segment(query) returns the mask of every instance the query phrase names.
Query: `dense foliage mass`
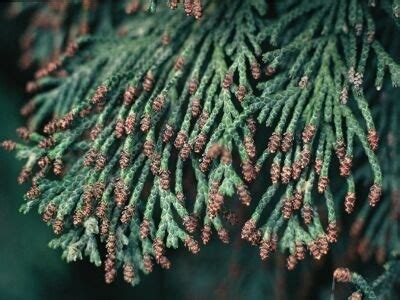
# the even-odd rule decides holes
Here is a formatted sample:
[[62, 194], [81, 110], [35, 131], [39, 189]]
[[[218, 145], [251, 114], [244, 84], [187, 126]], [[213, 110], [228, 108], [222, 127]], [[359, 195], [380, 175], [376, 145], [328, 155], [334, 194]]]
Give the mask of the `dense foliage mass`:
[[[35, 207], [58, 236], [49, 246], [63, 249], [63, 257], [70, 262], [86, 256], [95, 264], [104, 266], [106, 282], [112, 282], [121, 266], [125, 281], [137, 284], [140, 272], [151, 273], [154, 261], [167, 270], [171, 264], [166, 255], [166, 248], [177, 248], [181, 242], [194, 255], [200, 251], [198, 238], [207, 245], [214, 231], [223, 243], [229, 243], [229, 224], [241, 223], [241, 238], [258, 247], [263, 261], [277, 251], [287, 256], [287, 269], [292, 270], [309, 253], [316, 260], [327, 254], [332, 243], [340, 242], [342, 253], [354, 251], [354, 245], [345, 237], [350, 234], [357, 241], [356, 251], [365, 261], [374, 252], [379, 263], [388, 262], [384, 274], [372, 283], [345, 268], [338, 268], [333, 275], [338, 282], [353, 282], [359, 288], [351, 297], [373, 299], [389, 291], [399, 271], [399, 204], [400, 106], [398, 102], [400, 78], [399, 49], [400, 2], [396, 0], [366, 1], [359, 0], [267, 1], [262, 0], [208, 1], [193, 0], [167, 1], [170, 8], [182, 8], [185, 13], [172, 11], [161, 1], [51, 1], [47, 3], [13, 3], [9, 10], [14, 15], [30, 14], [33, 20], [22, 40], [24, 51], [22, 66], [40, 65], [34, 80], [27, 84], [27, 91], [34, 95], [21, 112], [28, 117], [27, 127], [17, 129], [25, 144], [6, 141], [2, 145], [27, 161], [18, 180], [33, 183], [20, 210], [25, 213]], [[344, 217], [355, 211], [356, 219]]]

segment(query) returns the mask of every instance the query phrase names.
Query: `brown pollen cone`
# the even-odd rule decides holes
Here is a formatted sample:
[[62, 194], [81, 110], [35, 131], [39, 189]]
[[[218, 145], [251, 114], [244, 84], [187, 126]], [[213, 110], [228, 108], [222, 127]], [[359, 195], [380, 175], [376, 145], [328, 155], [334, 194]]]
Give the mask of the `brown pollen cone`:
[[345, 210], [347, 214], [351, 214], [353, 212], [355, 204], [356, 198], [356, 196], [354, 192], [348, 192], [345, 197], [344, 206], [345, 206]]
[[211, 227], [210, 225], [206, 224], [203, 228], [201, 234], [201, 238], [204, 245], [208, 244], [209, 240], [210, 242], [212, 232]]
[[281, 144], [281, 137], [279, 133], [275, 133], [275, 132], [270, 136], [267, 148], [270, 153], [275, 153], [279, 148]]
[[351, 273], [349, 269], [347, 268], [337, 268], [334, 272], [333, 276], [336, 281], [341, 282], [350, 282], [351, 280]]
[[382, 187], [379, 185], [377, 184], [375, 184], [371, 186], [370, 191], [368, 197], [368, 199], [370, 206], [374, 207], [379, 201], [381, 197], [382, 193]]
[[379, 139], [379, 137], [377, 131], [374, 129], [370, 129], [368, 132], [368, 141], [370, 146], [373, 151], [376, 151], [378, 147]]

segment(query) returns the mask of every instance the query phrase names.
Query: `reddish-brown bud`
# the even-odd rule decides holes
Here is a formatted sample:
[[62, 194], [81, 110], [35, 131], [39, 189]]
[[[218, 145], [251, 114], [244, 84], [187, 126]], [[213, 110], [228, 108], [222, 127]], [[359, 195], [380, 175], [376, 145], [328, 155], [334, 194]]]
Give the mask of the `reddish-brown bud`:
[[247, 153], [250, 159], [254, 159], [256, 155], [256, 149], [254, 141], [252, 137], [250, 136], [245, 136], [244, 139], [244, 146]]
[[130, 163], [130, 155], [125, 151], [121, 151], [119, 162], [120, 167], [121, 169], [125, 169], [128, 168], [128, 167]]
[[196, 98], [192, 100], [191, 107], [191, 111], [192, 117], [196, 118], [197, 117], [200, 115], [201, 111], [201, 100]]
[[31, 174], [31, 170], [24, 167], [21, 171], [17, 179], [18, 184], [22, 184], [26, 182], [29, 178]]
[[21, 127], [16, 130], [18, 135], [20, 136], [20, 138], [26, 141], [29, 140], [30, 136], [31, 136], [31, 132], [28, 128], [24, 127]]
[[39, 148], [46, 149], [51, 148], [55, 143], [55, 141], [53, 137], [51, 135], [49, 138], [45, 138], [39, 141], [38, 146]]
[[281, 174], [281, 179], [282, 183], [287, 184], [290, 182], [292, 169], [290, 166], [283, 166]]
[[295, 255], [298, 261], [299, 260], [303, 260], [305, 258], [306, 252], [305, 246], [300, 242], [296, 242], [295, 249]]
[[153, 270], [153, 262], [151, 256], [147, 254], [146, 253], [143, 257], [143, 266], [146, 273], [151, 273]]
[[275, 251], [276, 248], [277, 238], [275, 235], [273, 238], [269, 239], [263, 239], [260, 243], [259, 250], [260, 248], [260, 256], [262, 260], [267, 260], [265, 259], [269, 258], [270, 254]]
[[53, 227], [53, 232], [57, 235], [61, 234], [61, 233], [63, 230], [64, 225], [64, 221], [61, 219], [57, 218], [54, 220]]
[[121, 138], [124, 135], [125, 131], [124, 120], [122, 119], [118, 119], [116, 122], [115, 126], [115, 130], [114, 132], [117, 139]]
[[316, 159], [315, 162], [314, 167], [314, 171], [315, 169], [316, 174], [320, 175], [322, 168], [323, 164], [323, 160], [320, 159]]
[[98, 206], [95, 213], [96, 215], [99, 219], [103, 219], [104, 218], [106, 214], [107, 206], [106, 202], [102, 201]]
[[128, 283], [132, 283], [134, 279], [135, 275], [135, 271], [133, 265], [128, 263], [129, 264], [124, 264], [123, 269], [123, 274], [124, 280]]
[[333, 223], [329, 223], [327, 230], [327, 238], [330, 243], [335, 243], [337, 242], [338, 232], [338, 228], [335, 222], [331, 222]]
[[164, 130], [163, 129], [163, 134], [162, 138], [164, 143], [166, 143], [170, 141], [174, 134], [174, 129], [170, 124], [166, 124]]
[[132, 104], [133, 104], [139, 93], [138, 89], [133, 87], [129, 86], [126, 90], [124, 94], [124, 104], [125, 106], [129, 106]]
[[60, 119], [58, 121], [58, 127], [60, 130], [64, 130], [68, 129], [71, 125], [75, 118], [74, 114], [71, 112], [68, 113]]
[[356, 196], [354, 192], [348, 192], [346, 195], [344, 203], [346, 213], [351, 214], [353, 212], [355, 204], [356, 198]]
[[340, 175], [346, 177], [350, 175], [352, 164], [352, 158], [348, 156], [345, 156], [340, 162]]
[[157, 96], [153, 101], [152, 107], [155, 112], [160, 112], [164, 106], [165, 104], [165, 96], [161, 94]]
[[146, 133], [147, 132], [150, 130], [151, 123], [151, 119], [150, 115], [143, 115], [140, 123], [140, 129], [141, 131]]
[[381, 197], [382, 193], [382, 188], [380, 185], [376, 184], [375, 184], [371, 186], [368, 197], [369, 205], [373, 207], [378, 203]]
[[351, 280], [351, 273], [349, 269], [347, 268], [337, 268], [334, 272], [333, 276], [336, 281], [341, 282], [350, 282]]
[[293, 212], [293, 209], [292, 202], [290, 198], [286, 198], [283, 203], [282, 208], [282, 213], [284, 218], [289, 220]]
[[296, 190], [293, 195], [292, 200], [292, 205], [294, 210], [299, 210], [301, 208], [303, 200], [303, 196], [301, 192], [297, 190]]
[[281, 137], [279, 133], [274, 132], [269, 139], [269, 140], [267, 148], [270, 153], [274, 153], [279, 149], [281, 142]]
[[197, 137], [195, 141], [194, 150], [195, 153], [200, 153], [202, 150], [207, 140], [207, 136], [205, 134], [201, 133], [197, 136]]
[[98, 151], [94, 149], [91, 149], [85, 154], [85, 158], [83, 164], [84, 166], [88, 166], [92, 165], [95, 161], [97, 157], [98, 153]]
[[43, 131], [45, 134], [52, 134], [56, 132], [58, 128], [58, 124], [57, 120], [52, 120], [50, 121], [44, 126]]
[[203, 228], [201, 234], [201, 238], [204, 245], [208, 244], [209, 240], [210, 240], [212, 231], [211, 230], [211, 226], [206, 224]]
[[297, 259], [295, 255], [289, 255], [287, 258], [286, 265], [288, 270], [292, 270], [296, 267], [297, 263]]
[[374, 129], [370, 129], [368, 132], [368, 141], [370, 146], [373, 151], [376, 151], [378, 147], [379, 139], [379, 137], [377, 131]]
[[197, 20], [201, 18], [203, 13], [202, 5], [201, 4], [201, 0], [193, 0], [192, 13], [192, 14], [195, 18]]
[[238, 186], [237, 184], [237, 192], [238, 196], [241, 201], [243, 205], [248, 206], [250, 205], [251, 201], [251, 197], [249, 192], [248, 191], [247, 187], [243, 184], [239, 184]]
[[8, 151], [12, 151], [16, 149], [17, 145], [14, 141], [8, 140], [4, 141], [3, 141], [1, 145], [4, 150]]
[[63, 162], [61, 159], [58, 158], [54, 161], [53, 166], [53, 171], [55, 175], [61, 175], [63, 172], [64, 167]]
[[307, 148], [305, 148], [301, 151], [300, 156], [300, 164], [302, 169], [303, 169], [309, 164], [311, 155], [310, 150]]
[[21, 115], [24, 117], [26, 117], [32, 114], [35, 109], [36, 105], [34, 101], [31, 100], [23, 106], [22, 107], [20, 111]]
[[255, 60], [251, 63], [251, 71], [252, 77], [256, 80], [258, 80], [260, 78], [261, 74], [260, 64]]
[[134, 213], [134, 206], [132, 205], [126, 205], [123, 211], [120, 219], [121, 223], [126, 224], [130, 221]]
[[320, 177], [318, 182], [318, 186], [317, 188], [319, 193], [321, 193], [321, 194], [325, 192], [328, 186], [329, 182], [329, 181], [328, 177], [324, 176]]
[[279, 164], [274, 162], [275, 163], [272, 163], [270, 171], [271, 180], [273, 184], [277, 184], [279, 182], [281, 174], [280, 169], [280, 168]]
[[198, 84], [198, 80], [196, 78], [192, 78], [189, 82], [188, 86], [188, 90], [191, 95], [195, 94], [196, 90], [197, 92]]
[[337, 140], [336, 143], [335, 151], [337, 156], [339, 160], [341, 160], [345, 157], [346, 153], [346, 148], [345, 144], [343, 140]]
[[124, 129], [127, 135], [129, 135], [133, 133], [135, 127], [136, 119], [136, 115], [134, 114], [130, 114], [126, 119], [124, 125]]
[[98, 171], [100, 171], [104, 169], [106, 165], [107, 161], [107, 157], [103, 154], [99, 153], [97, 157], [95, 169]]
[[320, 246], [318, 242], [319, 241], [311, 241], [309, 245], [308, 246], [309, 250], [311, 254], [316, 260], [320, 260], [322, 256], [322, 254], [320, 250]]
[[304, 221], [305, 224], [311, 224], [313, 216], [313, 210], [311, 206], [307, 204], [305, 204], [302, 209], [302, 217]]
[[223, 242], [221, 243], [228, 244], [230, 240], [229, 234], [227, 230], [223, 228], [222, 228], [217, 231], [217, 232], [219, 239]]
[[211, 219], [215, 218], [218, 213], [221, 209], [223, 205], [224, 201], [224, 199], [223, 195], [218, 192], [216, 192], [210, 191], [210, 195], [209, 195], [207, 211], [207, 212]]
[[38, 198], [40, 195], [40, 191], [38, 187], [36, 186], [32, 186], [28, 191], [26, 194], [26, 197], [30, 200]]
[[103, 218], [101, 219], [100, 228], [100, 234], [102, 237], [106, 237], [109, 234], [110, 222], [107, 218]]
[[307, 124], [304, 129], [302, 133], [302, 138], [304, 143], [306, 144], [310, 143], [315, 134], [316, 130], [315, 126], [311, 124]]
[[228, 209], [223, 211], [223, 218], [232, 226], [234, 226], [238, 224], [239, 222], [238, 215], [234, 212]]
[[275, 74], [276, 70], [276, 68], [271, 66], [266, 66], [265, 71], [265, 73], [267, 76], [271, 76]]
[[43, 221], [47, 223], [48, 222], [53, 218], [56, 213], [57, 209], [57, 206], [55, 204], [51, 203], [46, 206], [42, 216]]
[[237, 99], [238, 99], [241, 103], [246, 95], [247, 91], [245, 86], [241, 85], [240, 84], [235, 94]]
[[89, 136], [90, 140], [92, 141], [96, 140], [97, 136], [101, 133], [102, 129], [103, 129], [101, 125], [97, 124], [91, 129]]
[[144, 144], [143, 145], [143, 154], [147, 157], [149, 158], [153, 155], [154, 151], [154, 142], [151, 140], [146, 140]]
[[257, 129], [257, 124], [255, 120], [253, 119], [255, 118], [250, 117], [246, 119], [247, 126], [252, 134], [256, 134], [255, 133]]
[[254, 180], [256, 176], [255, 168], [254, 167], [250, 161], [244, 161], [242, 165], [242, 173], [245, 180], [245, 181], [250, 182]]
[[81, 210], [76, 210], [73, 216], [73, 225], [77, 227], [78, 226], [82, 224], [84, 218], [83, 214]]
[[196, 230], [198, 224], [198, 220], [195, 216], [189, 215], [188, 215], [184, 217], [183, 221], [183, 225], [184, 225], [186, 230], [190, 233], [194, 233]]
[[166, 256], [162, 256], [157, 259], [157, 263], [164, 269], [168, 270], [171, 266], [171, 262], [169, 260]]
[[184, 10], [187, 16], [193, 15], [192, 14], [193, 7], [193, 3], [192, 1], [194, 0], [185, 0], [183, 1], [184, 9]]
[[361, 292], [355, 291], [357, 292], [353, 292], [348, 299], [349, 300], [363, 300], [363, 296], [362, 296]]
[[175, 71], [179, 71], [182, 70], [185, 64], [185, 60], [184, 57], [180, 56], [179, 56], [176, 61], [174, 65], [174, 67]]
[[197, 242], [193, 238], [189, 237], [185, 239], [184, 244], [188, 249], [191, 253], [196, 254], [200, 251], [200, 248]]
[[114, 194], [114, 198], [115, 202], [118, 207], [122, 207], [126, 202], [128, 200], [129, 192], [129, 191], [124, 182], [122, 179], [118, 179], [115, 183]]
[[108, 88], [104, 85], [102, 85], [98, 87], [94, 94], [92, 98], [92, 103], [96, 105], [98, 105], [102, 103], [108, 91]]
[[209, 165], [211, 164], [212, 160], [212, 158], [211, 157], [207, 155], [203, 155], [203, 157], [201, 163], [200, 162], [199, 167], [200, 171], [204, 173], [208, 171]]
[[158, 153], [154, 153], [151, 158], [151, 162], [150, 167], [151, 171], [154, 175], [158, 175], [160, 171], [161, 161], [161, 155]]
[[139, 233], [141, 239], [144, 239], [148, 237], [150, 233], [150, 223], [147, 219], [143, 219], [143, 220], [140, 226]]
[[170, 186], [170, 172], [167, 170], [162, 170], [160, 173], [160, 178], [159, 180], [161, 188], [165, 190], [168, 190]]
[[328, 239], [326, 235], [321, 235], [318, 239], [317, 241], [320, 253], [323, 255], [327, 254], [329, 250], [329, 246]]
[[154, 77], [150, 70], [145, 76], [143, 82], [143, 88], [146, 92], [150, 92], [153, 88], [154, 84]]
[[161, 240], [157, 238], [153, 241], [153, 246], [154, 254], [156, 258], [157, 262], [163, 255], [164, 257], [165, 251], [165, 246], [162, 240]]
[[182, 147], [187, 140], [187, 134], [185, 132], [181, 131], [179, 131], [175, 140], [174, 145], [177, 149], [183, 148]]
[[179, 153], [180, 157], [183, 161], [186, 161], [190, 154], [192, 149], [191, 145], [189, 143], [185, 142], [181, 149]]
[[221, 156], [221, 163], [228, 165], [232, 163], [232, 155], [231, 151], [227, 147], [223, 147], [221, 151], [222, 151]]
[[243, 227], [241, 233], [241, 238], [247, 240], [249, 239], [252, 234], [256, 231], [256, 224], [254, 220], [251, 219], [247, 221], [246, 222]]
[[229, 89], [233, 82], [233, 75], [231, 73], [227, 73], [224, 78], [223, 82], [222, 83], [222, 87], [225, 89]]
[[293, 142], [294, 136], [293, 138], [293, 133], [289, 132], [286, 132], [283, 137], [281, 145], [281, 149], [283, 152], [287, 152], [288, 151], [292, 148]]
[[202, 112], [198, 121], [199, 127], [201, 130], [204, 127], [207, 122], [209, 117], [209, 113], [207, 111], [203, 110], [203, 112]]

